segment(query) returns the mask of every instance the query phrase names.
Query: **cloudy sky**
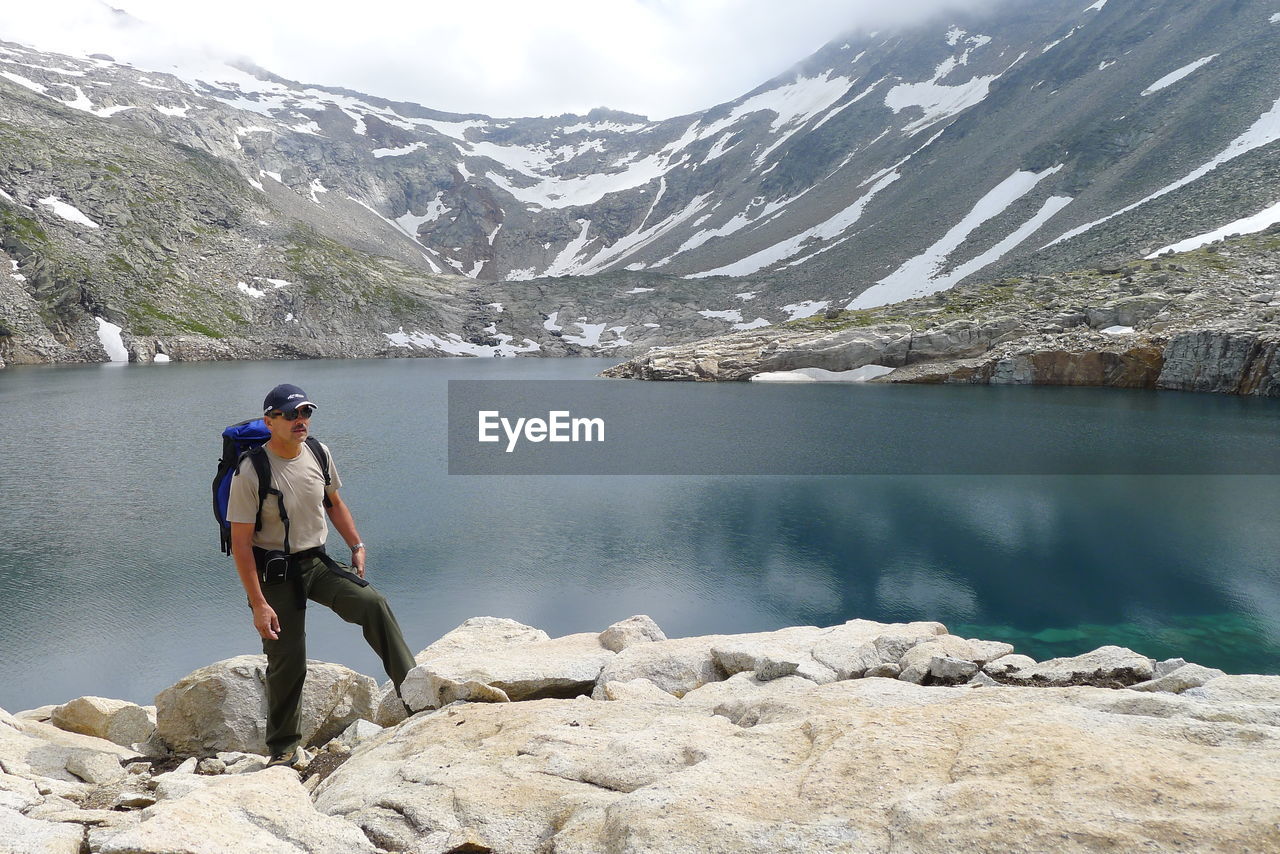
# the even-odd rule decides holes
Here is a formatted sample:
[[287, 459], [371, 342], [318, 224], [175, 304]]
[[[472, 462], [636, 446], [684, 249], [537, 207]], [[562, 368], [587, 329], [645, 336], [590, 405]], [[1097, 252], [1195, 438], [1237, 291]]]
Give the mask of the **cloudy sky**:
[[204, 51], [245, 57], [282, 76], [306, 82], [342, 86], [452, 112], [477, 112], [495, 116], [552, 115], [604, 106], [662, 118], [702, 109], [740, 96], [852, 28], [878, 28], [923, 17], [951, 7], [980, 5], [991, 0], [546, 0], [366, 0], [335, 3], [328, 0], [190, 0], [111, 0], [111, 5], [147, 23], [143, 28], [122, 28], [102, 0], [45, 0], [6, 10], [0, 22], [0, 38], [64, 52], [104, 52], [144, 67], [161, 69]]

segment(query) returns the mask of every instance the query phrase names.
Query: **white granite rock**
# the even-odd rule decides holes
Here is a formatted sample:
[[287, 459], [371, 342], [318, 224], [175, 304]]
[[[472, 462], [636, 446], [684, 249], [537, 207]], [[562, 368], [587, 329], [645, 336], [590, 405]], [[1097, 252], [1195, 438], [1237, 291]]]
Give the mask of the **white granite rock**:
[[[1260, 725], [1220, 721], [1216, 704], [1175, 695], [1088, 688], [991, 688], [967, 691], [880, 679], [848, 680], [820, 686], [794, 676], [761, 684], [746, 672], [688, 693], [678, 705], [572, 700], [457, 706], [412, 719], [338, 768], [315, 792], [317, 809], [361, 824], [385, 849], [441, 852], [457, 838], [511, 854], [595, 854], [604, 851], [686, 854], [710, 852], [914, 851], [1091, 851], [1174, 850], [1227, 852], [1272, 850], [1280, 817], [1280, 739]], [[1255, 705], [1242, 718], [1280, 714], [1277, 708]], [[729, 694], [713, 707], [709, 702], [716, 691]]]
[[[157, 733], [163, 741], [179, 754], [210, 755], [222, 751], [239, 751], [265, 754], [265, 655], [246, 655], [213, 663], [192, 673], [157, 695]], [[338, 734], [357, 719], [373, 717], [372, 701], [377, 688], [375, 680], [340, 665], [308, 660], [302, 703], [301, 729], [304, 744], [323, 744]]]
[[467, 620], [415, 655], [416, 663], [421, 664], [434, 658], [455, 653], [476, 653], [550, 639], [546, 632], [510, 619], [494, 617], [475, 617]]
[[598, 679], [598, 684], [612, 681], [627, 682], [640, 678], [648, 679], [667, 693], [680, 696], [704, 684], [723, 680], [727, 676], [712, 656], [712, 646], [725, 640], [730, 636], [706, 636], [693, 638], [680, 638], [634, 645], [626, 648], [606, 663]]
[[885, 664], [897, 664], [903, 655], [914, 646], [946, 634], [946, 629], [942, 624], [934, 622], [918, 622], [903, 624], [887, 624], [864, 620], [852, 620], [842, 625], [831, 628], [814, 644], [811, 653], [815, 659], [835, 671], [838, 679], [860, 678], [869, 669]]
[[590, 693], [603, 667], [616, 654], [602, 647], [596, 633], [583, 633], [554, 639], [525, 642], [479, 651], [459, 651], [433, 656], [410, 671], [401, 687], [402, 696], [413, 710], [437, 708], [459, 699], [475, 702], [505, 702]]
[[74, 824], [62, 824], [31, 819], [12, 809], [0, 806], [0, 850], [7, 854], [80, 854], [85, 836], [84, 828]]
[[136, 753], [107, 740], [66, 731], [47, 723], [6, 716], [7, 720], [0, 720], [0, 766], [12, 774], [20, 767], [24, 776], [38, 777], [48, 782], [40, 784], [47, 788], [59, 784], [70, 784], [64, 791], [75, 791], [83, 785], [80, 779], [67, 770], [68, 760], [75, 755], [89, 753], [105, 756], [119, 767], [121, 761], [139, 758]]
[[1231, 702], [1261, 703], [1280, 706], [1280, 675], [1227, 675], [1212, 680], [1200, 687], [1189, 689], [1183, 694], [1186, 696], [1222, 702]]
[[597, 685], [592, 694], [592, 699], [608, 701], [655, 702], [665, 704], [675, 704], [680, 701], [647, 679], [635, 679], [627, 682], [611, 681]]
[[65, 765], [67, 771], [87, 783], [98, 785], [116, 782], [124, 779], [128, 775], [117, 758], [99, 752], [86, 750], [73, 752], [67, 759]]
[[1130, 690], [1156, 692], [1181, 693], [1191, 688], [1198, 688], [1213, 680], [1226, 675], [1224, 671], [1195, 664], [1185, 664], [1178, 668], [1154, 679], [1129, 686]]
[[1007, 672], [1007, 676], [1017, 681], [1047, 685], [1064, 685], [1080, 678], [1103, 679], [1134, 683], [1151, 679], [1154, 672], [1154, 662], [1147, 657], [1126, 648], [1115, 646], [1104, 646], [1079, 656], [1053, 659]]
[[1009, 654], [988, 662], [982, 667], [983, 671], [991, 675], [999, 676], [1007, 674], [1017, 670], [1032, 667], [1037, 662], [1029, 656], [1018, 654]]
[[646, 615], [636, 615], [613, 624], [599, 634], [600, 644], [615, 653], [635, 644], [667, 640], [666, 636], [654, 620]]
[[112, 834], [101, 833], [94, 836], [100, 854], [172, 854], [178, 852], [217, 854], [373, 854], [377, 850], [356, 826], [316, 811], [296, 772], [286, 768], [271, 768], [255, 774], [197, 778], [205, 782], [181, 795], [160, 801], [145, 810], [141, 824]]
[[154, 720], [144, 707], [125, 701], [93, 696], [84, 696], [70, 701], [53, 709], [50, 716], [50, 722], [61, 729], [105, 739], [126, 747], [138, 742], [145, 742], [155, 728]]

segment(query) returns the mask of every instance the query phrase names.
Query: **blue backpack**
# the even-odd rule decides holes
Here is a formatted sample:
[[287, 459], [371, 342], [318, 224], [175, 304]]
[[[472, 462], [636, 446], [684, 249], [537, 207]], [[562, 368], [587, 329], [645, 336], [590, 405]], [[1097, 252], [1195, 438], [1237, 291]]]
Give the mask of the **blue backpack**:
[[[260, 530], [262, 506], [268, 494], [275, 494], [283, 507], [281, 493], [272, 487], [270, 462], [263, 446], [271, 436], [262, 418], [257, 418], [231, 425], [223, 431], [223, 450], [212, 485], [214, 515], [219, 525], [221, 552], [228, 555], [232, 553], [230, 524], [226, 518], [231, 482], [242, 460], [247, 456], [255, 468], [259, 484], [259, 502], [254, 531]], [[328, 456], [318, 440], [309, 436], [305, 443], [319, 463], [326, 487], [325, 506], [332, 506], [326, 491], [331, 482]]]

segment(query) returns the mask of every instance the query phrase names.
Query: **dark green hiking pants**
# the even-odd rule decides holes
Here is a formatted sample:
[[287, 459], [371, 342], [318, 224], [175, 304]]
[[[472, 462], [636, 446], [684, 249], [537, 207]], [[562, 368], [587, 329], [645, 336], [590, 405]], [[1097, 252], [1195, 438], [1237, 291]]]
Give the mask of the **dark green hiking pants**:
[[[306, 673], [305, 610], [300, 607], [298, 582], [288, 581], [263, 587], [264, 596], [277, 615], [281, 629], [277, 640], [263, 639], [263, 650], [267, 657], [266, 688], [268, 706], [266, 744], [272, 754], [288, 753], [301, 742], [301, 700]], [[329, 607], [344, 620], [361, 626], [366, 640], [380, 658], [388, 675], [397, 688], [416, 663], [403, 638], [401, 630], [385, 598], [371, 586], [362, 586], [333, 572], [317, 557], [299, 560], [301, 590], [307, 599]]]

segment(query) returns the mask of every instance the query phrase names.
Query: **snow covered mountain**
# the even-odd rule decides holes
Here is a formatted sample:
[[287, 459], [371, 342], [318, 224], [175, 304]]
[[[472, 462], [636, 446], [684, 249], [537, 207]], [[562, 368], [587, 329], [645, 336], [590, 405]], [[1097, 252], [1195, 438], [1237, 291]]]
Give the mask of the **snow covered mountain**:
[[[1280, 220], [1280, 3], [1245, 0], [1004, 0], [981, 14], [955, 15], [902, 31], [859, 32], [837, 39], [791, 71], [726, 105], [661, 122], [601, 109], [585, 116], [504, 119], [450, 114], [354, 92], [286, 81], [258, 68], [214, 63], [145, 71], [102, 57], [73, 58], [0, 44], [0, 116], [15, 146], [27, 146], [51, 120], [80, 140], [81, 157], [106, 163], [124, 139], [208, 157], [238, 185], [231, 224], [194, 212], [199, 227], [239, 232], [236, 264], [205, 256], [207, 275], [240, 292], [196, 302], [201, 310], [242, 316], [226, 333], [245, 337], [244, 322], [355, 334], [350, 325], [328, 326], [288, 288], [260, 284], [297, 279], [298, 230], [418, 278], [413, 310], [385, 290], [404, 275], [385, 271], [358, 297], [379, 307], [355, 326], [384, 346], [436, 352], [636, 352], [648, 346], [803, 317], [833, 306], [868, 307], [953, 287], [963, 280], [1096, 264], [1149, 253], [1215, 230], [1243, 230]], [[21, 236], [23, 218], [57, 232], [54, 241], [111, 241], [98, 227], [112, 203], [111, 192], [60, 157], [51, 166], [11, 153], [0, 157], [0, 209], [6, 249]], [[80, 280], [80, 301], [127, 330], [146, 312], [118, 269], [114, 285], [101, 285], [94, 270]], [[187, 317], [185, 332], [198, 325], [168, 293], [164, 314]], [[158, 334], [174, 326], [153, 313], [147, 328]], [[49, 302], [36, 293], [31, 312]]]

